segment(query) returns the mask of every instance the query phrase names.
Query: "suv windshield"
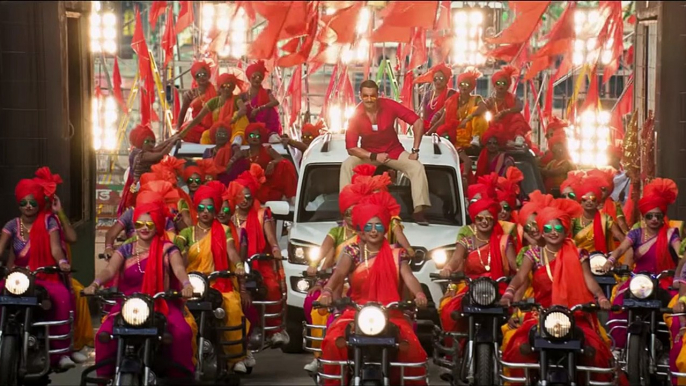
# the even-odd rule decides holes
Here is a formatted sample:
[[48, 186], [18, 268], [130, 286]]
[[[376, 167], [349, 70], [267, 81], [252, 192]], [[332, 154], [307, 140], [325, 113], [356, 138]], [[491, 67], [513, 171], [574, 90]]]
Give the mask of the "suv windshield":
[[[341, 216], [338, 205], [340, 165], [311, 165], [306, 168], [301, 188], [297, 222], [320, 222], [341, 221]], [[430, 223], [440, 225], [461, 225], [460, 194], [454, 169], [447, 167], [425, 165], [429, 187], [431, 207], [425, 211], [425, 215]], [[409, 180], [405, 177], [401, 177], [398, 182], [391, 185], [388, 190], [396, 199], [401, 208], [400, 216], [403, 222], [413, 222], [412, 215], [414, 206], [412, 200]]]

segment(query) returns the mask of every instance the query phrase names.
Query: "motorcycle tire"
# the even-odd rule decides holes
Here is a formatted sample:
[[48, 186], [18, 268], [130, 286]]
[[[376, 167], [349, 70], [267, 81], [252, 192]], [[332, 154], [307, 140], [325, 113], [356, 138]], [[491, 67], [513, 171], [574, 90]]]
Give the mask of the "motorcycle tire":
[[645, 365], [647, 362], [646, 354], [641, 335], [631, 335], [628, 344], [628, 355], [626, 367], [628, 380], [630, 385], [645, 385], [650, 379], [646, 376]]
[[141, 386], [139, 378], [137, 374], [129, 373], [125, 373], [120, 375], [120, 385], [123, 386]]
[[19, 385], [17, 372], [18, 368], [19, 352], [19, 342], [18, 337], [5, 335], [0, 342], [0, 358], [3, 358], [0, 362], [0, 385], [7, 385], [12, 386]]
[[493, 375], [494, 375], [493, 364], [493, 345], [489, 343], [476, 344], [475, 351], [475, 368], [476, 368], [474, 384], [477, 386], [488, 386], [494, 384]]

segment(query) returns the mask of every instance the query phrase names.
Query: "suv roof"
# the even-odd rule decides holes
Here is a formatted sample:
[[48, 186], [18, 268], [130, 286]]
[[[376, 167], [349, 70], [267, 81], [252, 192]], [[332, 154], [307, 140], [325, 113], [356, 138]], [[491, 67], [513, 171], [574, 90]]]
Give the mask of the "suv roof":
[[[217, 145], [211, 144], [201, 144], [181, 141], [178, 145], [174, 147], [170, 153], [170, 155], [177, 157], [192, 158], [201, 158], [206, 149], [211, 148]], [[280, 143], [269, 144], [280, 154], [284, 156], [288, 156], [288, 150]], [[240, 148], [245, 149], [249, 148], [249, 145], [244, 145]]]

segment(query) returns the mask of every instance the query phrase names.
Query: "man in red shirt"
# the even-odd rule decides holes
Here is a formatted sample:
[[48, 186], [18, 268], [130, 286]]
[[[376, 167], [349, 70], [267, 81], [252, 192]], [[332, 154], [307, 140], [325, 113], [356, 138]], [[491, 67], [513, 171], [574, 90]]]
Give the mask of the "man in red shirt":
[[[346, 133], [346, 146], [350, 157], [342, 163], [339, 182], [341, 190], [351, 182], [354, 167], [364, 163], [370, 163], [376, 165], [384, 164], [407, 175], [411, 183], [411, 190], [414, 207], [413, 219], [420, 225], [429, 225], [424, 215], [424, 209], [430, 205], [427, 177], [423, 165], [419, 161], [419, 146], [421, 142], [424, 129], [422, 119], [413, 111], [390, 99], [378, 97], [378, 86], [373, 80], [365, 80], [360, 87], [360, 96], [362, 103], [358, 105], [353, 116], [349, 121]], [[395, 119], [400, 119], [413, 126], [414, 144], [411, 154], [406, 152], [399, 140], [395, 127]]]

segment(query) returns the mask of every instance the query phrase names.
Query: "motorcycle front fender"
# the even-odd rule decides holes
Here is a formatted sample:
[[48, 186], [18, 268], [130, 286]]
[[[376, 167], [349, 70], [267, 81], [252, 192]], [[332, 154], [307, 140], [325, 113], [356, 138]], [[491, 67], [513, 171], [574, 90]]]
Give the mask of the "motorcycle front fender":
[[636, 335], [640, 335], [642, 334], [649, 329], [649, 326], [644, 323], [640, 322], [634, 322], [630, 324], [629, 325], [627, 329], [628, 334]]
[[121, 362], [119, 372], [122, 373], [129, 373], [142, 374], [144, 366], [141, 359], [136, 357], [124, 357]]

